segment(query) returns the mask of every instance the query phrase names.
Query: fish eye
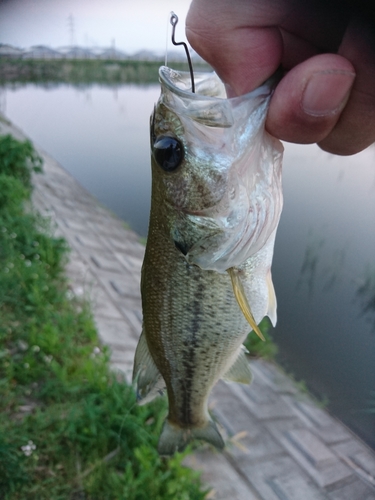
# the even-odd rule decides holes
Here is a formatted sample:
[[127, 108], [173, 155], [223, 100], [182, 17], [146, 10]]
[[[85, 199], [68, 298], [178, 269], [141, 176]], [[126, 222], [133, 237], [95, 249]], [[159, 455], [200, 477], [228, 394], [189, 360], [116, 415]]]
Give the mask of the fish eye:
[[181, 163], [184, 156], [184, 152], [182, 144], [176, 138], [168, 136], [161, 136], [156, 139], [153, 148], [153, 154], [156, 161], [160, 167], [164, 170], [168, 172], [174, 171]]

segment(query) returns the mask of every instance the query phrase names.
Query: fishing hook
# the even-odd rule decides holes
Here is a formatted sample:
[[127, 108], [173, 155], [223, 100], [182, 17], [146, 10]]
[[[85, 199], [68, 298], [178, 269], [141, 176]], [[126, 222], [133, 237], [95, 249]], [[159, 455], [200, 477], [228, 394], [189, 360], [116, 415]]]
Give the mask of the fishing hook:
[[171, 35], [172, 42], [175, 46], [182, 45], [183, 45], [185, 50], [188, 62], [191, 80], [192, 92], [195, 93], [195, 87], [193, 69], [192, 63], [187, 45], [185, 42], [176, 42], [175, 39], [175, 29], [178, 22], [178, 16], [173, 12], [171, 12], [171, 15], [170, 22], [172, 26], [172, 37]]

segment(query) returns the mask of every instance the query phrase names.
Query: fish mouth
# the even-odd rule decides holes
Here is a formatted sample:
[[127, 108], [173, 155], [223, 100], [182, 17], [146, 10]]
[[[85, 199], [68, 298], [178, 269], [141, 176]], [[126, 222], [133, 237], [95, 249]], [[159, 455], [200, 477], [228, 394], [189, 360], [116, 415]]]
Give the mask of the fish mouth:
[[[159, 76], [163, 93], [168, 94], [169, 105], [168, 106], [178, 114], [184, 115], [195, 121], [211, 127], [230, 128], [234, 125], [235, 119], [233, 112], [233, 106], [242, 103], [244, 96], [228, 97], [223, 83], [215, 72], [204, 72], [195, 74], [195, 94], [191, 90], [191, 77], [190, 72], [179, 71], [162, 65], [159, 69]], [[275, 87], [281, 77], [280, 73], [276, 72], [259, 87], [246, 95], [246, 100], [259, 98], [263, 98], [270, 95], [270, 91]]]
[[[214, 72], [205, 72], [195, 75], [196, 91], [194, 94], [191, 90], [191, 76], [189, 72], [185, 71], [178, 71], [166, 66], [161, 66], [159, 69], [159, 76], [162, 84], [173, 93], [181, 98], [186, 98], [196, 100], [200, 100], [202, 99], [216, 101], [219, 99], [221, 100], [226, 98], [225, 86], [219, 78]], [[207, 86], [207, 81], [211, 84]], [[204, 89], [200, 88], [204, 85]]]

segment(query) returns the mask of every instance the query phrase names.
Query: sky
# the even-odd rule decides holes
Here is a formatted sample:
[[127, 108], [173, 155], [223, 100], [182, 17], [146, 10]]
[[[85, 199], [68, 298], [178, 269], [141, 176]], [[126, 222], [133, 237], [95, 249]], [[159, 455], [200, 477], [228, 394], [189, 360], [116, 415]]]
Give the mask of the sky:
[[185, 19], [191, 0], [0, 0], [0, 43], [10, 44], [22, 48], [28, 48], [34, 45], [47, 45], [54, 48], [67, 46], [71, 44], [92, 47], [109, 47], [114, 43], [116, 48], [131, 53], [144, 49], [153, 50], [159, 53], [165, 53], [169, 15], [172, 10], [178, 15], [179, 21], [176, 31], [176, 37], [178, 41], [185, 40], [184, 27]]

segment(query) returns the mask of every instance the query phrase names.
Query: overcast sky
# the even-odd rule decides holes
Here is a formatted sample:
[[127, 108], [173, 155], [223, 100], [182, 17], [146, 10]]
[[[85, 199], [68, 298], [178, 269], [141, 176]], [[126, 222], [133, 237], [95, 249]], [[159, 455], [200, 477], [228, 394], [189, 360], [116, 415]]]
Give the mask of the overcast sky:
[[74, 44], [93, 47], [110, 47], [114, 39], [116, 48], [132, 53], [141, 49], [150, 49], [163, 53], [165, 49], [167, 28], [170, 10], [174, 10], [179, 17], [179, 22], [176, 34], [176, 40], [185, 40], [184, 29], [185, 18], [190, 4], [190, 0], [0, 0], [0, 43], [6, 43], [20, 47], [27, 48], [34, 45], [44, 44], [55, 48]]

